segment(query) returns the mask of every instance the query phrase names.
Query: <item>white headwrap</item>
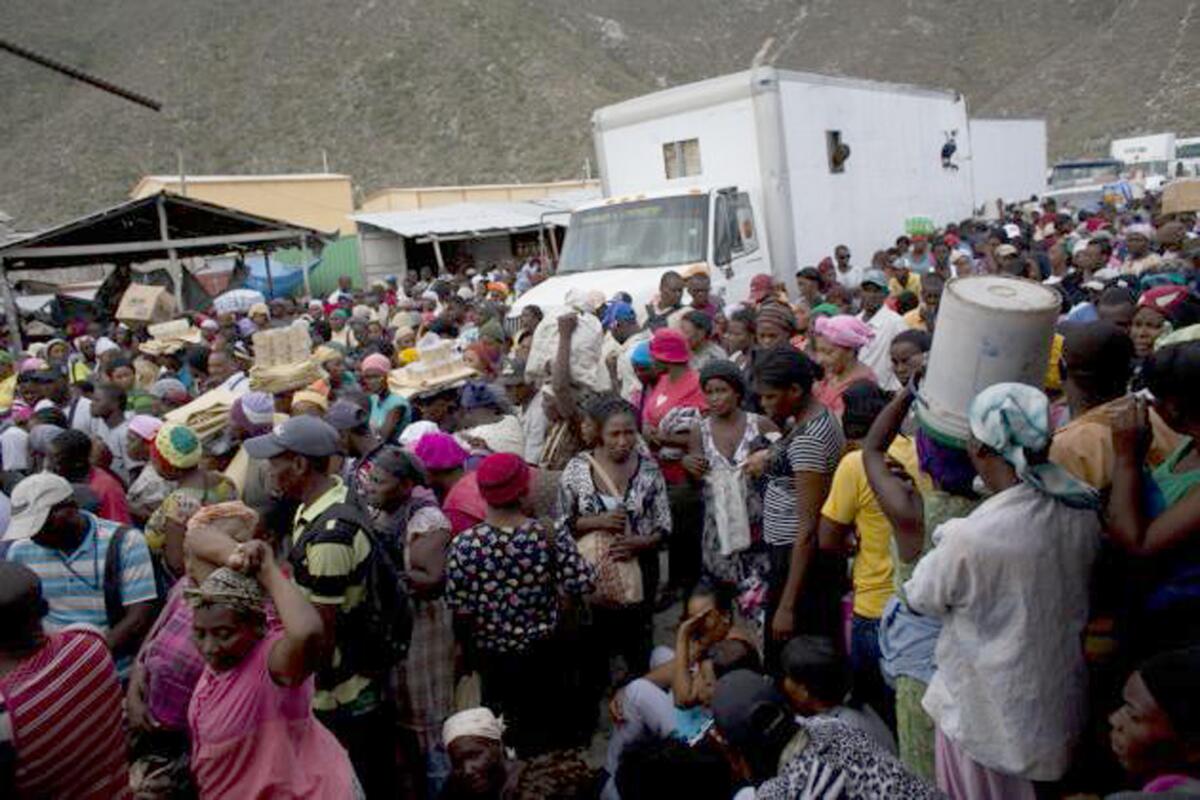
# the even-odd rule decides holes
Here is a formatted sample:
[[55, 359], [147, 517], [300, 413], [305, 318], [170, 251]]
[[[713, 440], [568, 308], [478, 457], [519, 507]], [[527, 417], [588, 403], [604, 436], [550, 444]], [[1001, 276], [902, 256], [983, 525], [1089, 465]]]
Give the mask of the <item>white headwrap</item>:
[[447, 746], [456, 739], [465, 736], [475, 736], [499, 742], [502, 742], [505, 726], [502, 719], [496, 717], [491, 710], [485, 707], [478, 707], [456, 713], [447, 719], [443, 726], [443, 744]]
[[419, 420], [408, 425], [404, 429], [399, 438], [399, 442], [401, 446], [411, 450], [421, 438], [424, 434], [436, 432], [439, 430], [436, 424], [428, 420]]
[[121, 349], [117, 343], [110, 338], [102, 336], [96, 342], [94, 350], [97, 358], [107, 352]]

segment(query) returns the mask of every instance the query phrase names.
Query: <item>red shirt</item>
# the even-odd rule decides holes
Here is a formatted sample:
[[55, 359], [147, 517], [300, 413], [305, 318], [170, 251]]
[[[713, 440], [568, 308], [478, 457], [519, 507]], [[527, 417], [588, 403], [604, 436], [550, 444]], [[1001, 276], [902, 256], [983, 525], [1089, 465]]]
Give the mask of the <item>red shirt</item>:
[[97, 515], [105, 519], [124, 525], [132, 524], [132, 518], [129, 511], [126, 495], [123, 487], [119, 480], [105, 470], [92, 468], [89, 473], [88, 482], [89, 486], [99, 499], [100, 503]]
[[84, 799], [130, 798], [121, 693], [113, 660], [104, 639], [93, 629], [67, 629], [47, 637], [47, 644], [0, 679], [0, 699], [10, 718], [16, 755], [15, 774], [16, 796]]

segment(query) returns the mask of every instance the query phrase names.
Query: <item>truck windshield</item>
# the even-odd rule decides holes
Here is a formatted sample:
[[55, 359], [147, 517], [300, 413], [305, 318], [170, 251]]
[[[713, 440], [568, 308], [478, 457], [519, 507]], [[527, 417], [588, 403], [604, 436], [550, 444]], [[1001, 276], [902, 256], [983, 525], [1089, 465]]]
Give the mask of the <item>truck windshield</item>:
[[1076, 186], [1118, 177], [1121, 167], [1120, 161], [1097, 161], [1089, 162], [1063, 163], [1054, 166], [1050, 179], [1050, 186], [1054, 188]]
[[632, 202], [583, 210], [572, 215], [558, 271], [562, 273], [593, 271], [625, 267], [664, 267], [706, 260], [708, 195], [698, 194]]

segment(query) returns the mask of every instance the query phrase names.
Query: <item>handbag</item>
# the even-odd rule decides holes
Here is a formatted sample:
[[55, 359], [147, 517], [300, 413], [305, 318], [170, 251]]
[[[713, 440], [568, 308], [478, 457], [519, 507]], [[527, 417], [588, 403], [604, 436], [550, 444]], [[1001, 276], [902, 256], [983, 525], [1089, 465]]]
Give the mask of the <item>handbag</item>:
[[705, 478], [711, 492], [713, 516], [721, 555], [726, 556], [747, 549], [752, 542], [749, 518], [747, 511], [748, 505], [746, 487], [741, 470], [725, 468], [714, 465], [708, 472]]
[[[618, 561], [611, 556], [611, 549], [617, 537], [606, 531], [597, 531], [580, 537], [576, 543], [580, 553], [596, 571], [595, 590], [591, 598], [594, 604], [604, 607], [618, 607], [638, 604], [644, 601], [644, 590], [641, 568], [637, 560]], [[606, 492], [618, 498], [623, 496], [610, 477], [589, 453], [583, 453]]]

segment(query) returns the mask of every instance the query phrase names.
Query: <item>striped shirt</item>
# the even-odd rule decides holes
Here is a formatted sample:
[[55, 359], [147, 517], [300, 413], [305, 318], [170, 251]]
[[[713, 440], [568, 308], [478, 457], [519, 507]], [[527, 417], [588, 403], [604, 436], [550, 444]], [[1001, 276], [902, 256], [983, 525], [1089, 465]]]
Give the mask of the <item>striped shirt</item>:
[[103, 638], [95, 630], [73, 629], [50, 635], [43, 647], [0, 679], [0, 750], [8, 748], [15, 756], [15, 796], [71, 799], [130, 798], [120, 689], [112, 659]]
[[763, 537], [766, 543], [772, 545], [790, 545], [794, 543], [799, 523], [799, 516], [794, 481], [797, 472], [813, 472], [831, 476], [835, 472], [845, 445], [844, 437], [837, 419], [826, 409], [822, 409], [817, 415], [793, 429], [790, 433], [772, 446], [766, 471], [767, 485], [764, 496]]
[[[107, 550], [119, 525], [86, 512], [81, 512], [87, 523], [87, 530], [80, 545], [70, 554], [40, 545], [32, 539], [13, 541], [7, 554], [7, 560], [23, 564], [38, 575], [50, 611], [43, 622], [47, 631], [54, 632], [71, 625], [84, 624], [97, 628], [107, 634], [109, 627], [104, 598], [104, 569]], [[150, 554], [140, 530], [130, 529], [124, 537], [121, 553], [121, 575], [120, 596], [124, 607], [156, 599], [157, 594]], [[117, 662], [118, 671], [122, 677], [126, 676], [132, 659], [132, 655], [125, 655]]]

